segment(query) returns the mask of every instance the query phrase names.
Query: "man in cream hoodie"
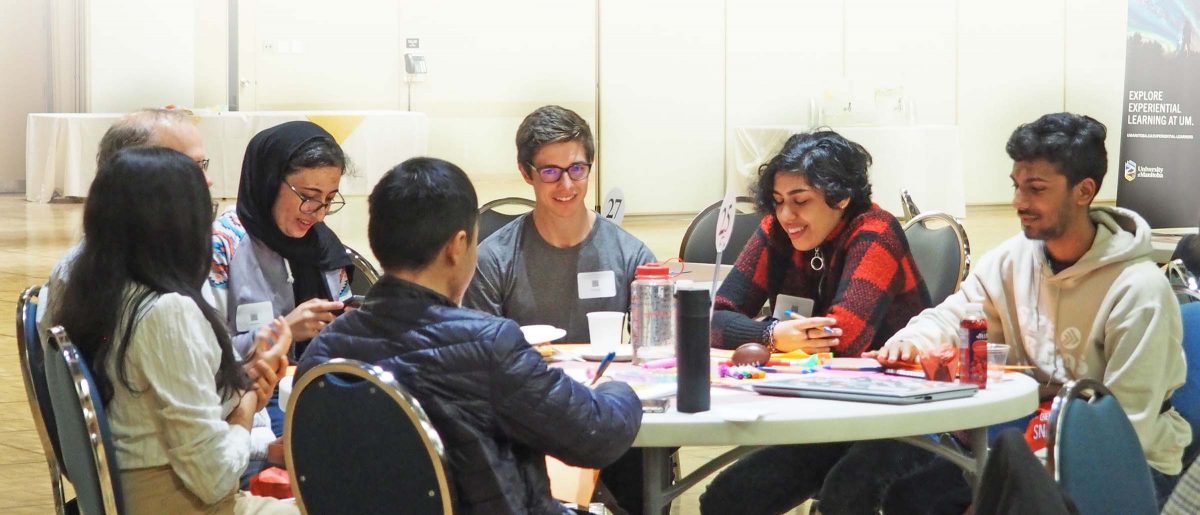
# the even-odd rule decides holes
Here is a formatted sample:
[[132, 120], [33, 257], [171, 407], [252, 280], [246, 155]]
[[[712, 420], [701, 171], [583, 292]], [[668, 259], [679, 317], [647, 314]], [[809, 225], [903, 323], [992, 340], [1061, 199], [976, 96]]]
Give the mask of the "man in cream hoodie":
[[1090, 117], [1065, 113], [1047, 115], [1017, 128], [1005, 147], [1012, 160], [1013, 201], [1023, 230], [984, 256], [956, 293], [939, 305], [921, 312], [874, 354], [882, 362], [910, 361], [939, 345], [955, 343], [967, 303], [982, 303], [987, 318], [989, 341], [1009, 343], [1014, 363], [1034, 365], [1033, 377], [1042, 384], [1042, 398], [1051, 398], [1066, 381], [1085, 378], [1100, 380], [1114, 393], [1132, 423], [1151, 467], [1160, 498], [1165, 499], [1181, 472], [1181, 457], [1191, 435], [1188, 423], [1169, 405], [1171, 393], [1185, 382], [1185, 371], [1179, 306], [1166, 279], [1151, 259], [1151, 229], [1135, 212], [1120, 208], [1091, 206], [1106, 171], [1105, 126]]

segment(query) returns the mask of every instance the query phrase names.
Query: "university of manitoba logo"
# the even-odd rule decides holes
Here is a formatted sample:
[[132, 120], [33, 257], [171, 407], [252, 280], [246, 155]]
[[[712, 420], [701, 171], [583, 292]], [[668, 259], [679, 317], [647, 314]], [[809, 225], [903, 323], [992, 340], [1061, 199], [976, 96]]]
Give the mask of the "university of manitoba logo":
[[1165, 178], [1165, 168], [1158, 166], [1148, 166], [1138, 165], [1134, 160], [1127, 160], [1124, 164], [1124, 170], [1123, 177], [1128, 181], [1133, 181], [1138, 178], [1149, 179], [1161, 179]]

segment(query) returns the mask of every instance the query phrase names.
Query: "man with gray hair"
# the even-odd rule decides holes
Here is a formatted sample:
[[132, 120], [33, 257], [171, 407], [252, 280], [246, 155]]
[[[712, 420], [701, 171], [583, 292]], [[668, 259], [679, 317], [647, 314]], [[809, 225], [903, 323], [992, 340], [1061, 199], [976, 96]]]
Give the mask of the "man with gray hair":
[[[204, 174], [207, 185], [211, 187], [213, 183], [208, 173], [209, 162], [202, 137], [190, 112], [183, 110], [148, 108], [125, 115], [111, 126], [102, 137], [97, 150], [97, 170], [121, 149], [139, 146], [152, 146], [168, 148], [180, 152], [195, 162]], [[50, 293], [64, 291], [72, 266], [83, 245], [82, 239], [69, 249], [60, 259], [52, 271], [46, 284], [39, 293], [38, 329], [43, 338], [55, 323], [53, 316], [59, 305], [59, 298]], [[249, 477], [264, 467], [267, 460], [268, 445], [276, 438], [270, 428], [269, 417], [264, 409], [255, 416], [254, 428], [251, 432], [251, 461], [242, 478], [242, 487], [245, 488]], [[212, 304], [211, 293], [204, 289], [204, 297]]]
[[[208, 163], [203, 140], [190, 115], [186, 111], [155, 108], [147, 108], [125, 115], [107, 130], [100, 141], [97, 156], [97, 169], [121, 149], [137, 146], [158, 146], [175, 150], [193, 159], [205, 174], [206, 183], [211, 187], [213, 183], [207, 173]], [[54, 291], [63, 291], [70, 269], [82, 246], [81, 240], [71, 247], [57, 262], [39, 296], [38, 325], [39, 333], [44, 336], [55, 325], [52, 314], [57, 308], [57, 298], [50, 294]]]
[[109, 128], [100, 141], [97, 156], [97, 168], [101, 165], [119, 150], [135, 146], [155, 146], [173, 149], [194, 160], [205, 174], [206, 182], [210, 188], [213, 184], [208, 172], [208, 163], [203, 140], [189, 112], [184, 110], [161, 109], [156, 108], [139, 110], [124, 116]]

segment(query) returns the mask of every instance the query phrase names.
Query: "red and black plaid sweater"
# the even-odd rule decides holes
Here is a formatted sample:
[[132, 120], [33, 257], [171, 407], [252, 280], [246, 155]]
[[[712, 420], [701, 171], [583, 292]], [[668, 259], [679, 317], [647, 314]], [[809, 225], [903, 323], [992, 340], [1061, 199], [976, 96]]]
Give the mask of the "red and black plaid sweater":
[[[773, 305], [779, 293], [814, 299], [813, 316], [825, 315], [835, 318], [843, 332], [835, 352], [839, 356], [857, 356], [868, 350], [877, 349], [912, 317], [931, 304], [929, 293], [914, 263], [908, 243], [896, 218], [873, 203], [867, 210], [842, 220], [818, 248], [807, 252], [796, 251], [773, 215], [765, 215], [761, 225], [742, 250], [732, 270], [717, 292], [713, 323], [712, 346], [720, 348], [733, 348], [745, 342], [763, 342], [763, 333], [771, 320], [757, 321], [753, 319], [767, 300]], [[826, 262], [823, 271], [813, 270], [809, 262], [818, 249]]]

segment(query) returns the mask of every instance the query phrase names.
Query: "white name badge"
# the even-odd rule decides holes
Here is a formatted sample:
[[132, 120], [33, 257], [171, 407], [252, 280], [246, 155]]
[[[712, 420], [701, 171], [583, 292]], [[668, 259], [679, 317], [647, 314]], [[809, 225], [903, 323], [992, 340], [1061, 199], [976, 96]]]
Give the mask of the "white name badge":
[[608, 271], [579, 273], [577, 277], [578, 285], [579, 299], [608, 298], [616, 296], [615, 279], [615, 273], [610, 270]]
[[240, 333], [252, 331], [270, 322], [274, 317], [272, 304], [268, 301], [239, 305], [236, 312], [235, 322], [236, 326], [236, 331]]

